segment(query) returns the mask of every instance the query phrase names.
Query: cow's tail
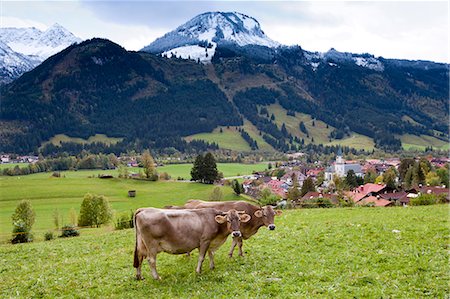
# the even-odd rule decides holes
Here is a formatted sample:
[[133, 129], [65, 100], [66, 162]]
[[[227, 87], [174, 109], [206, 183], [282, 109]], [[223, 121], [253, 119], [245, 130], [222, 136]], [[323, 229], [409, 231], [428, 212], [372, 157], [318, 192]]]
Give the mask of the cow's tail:
[[135, 268], [138, 268], [140, 263], [139, 264], [138, 249], [138, 235], [139, 233], [138, 228], [136, 224], [136, 216], [139, 212], [139, 210], [137, 210], [134, 214], [133, 218], [133, 222], [135, 230], [136, 236], [135, 242], [134, 259], [134, 264], [133, 264]]

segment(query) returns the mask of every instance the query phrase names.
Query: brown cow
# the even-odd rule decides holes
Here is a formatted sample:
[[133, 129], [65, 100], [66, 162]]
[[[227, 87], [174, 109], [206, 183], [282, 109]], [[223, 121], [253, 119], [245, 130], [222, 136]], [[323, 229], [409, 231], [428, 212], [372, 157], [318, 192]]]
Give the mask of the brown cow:
[[236, 245], [238, 245], [239, 251], [239, 255], [243, 256], [242, 246], [243, 240], [246, 240], [252, 236], [258, 231], [260, 227], [265, 226], [271, 230], [275, 230], [274, 219], [274, 215], [282, 215], [280, 210], [275, 210], [269, 205], [261, 208], [244, 201], [234, 201], [214, 202], [210, 202], [198, 200], [188, 200], [184, 206], [180, 207], [170, 207], [174, 208], [199, 209], [204, 208], [214, 208], [223, 211], [227, 211], [231, 209], [241, 210], [250, 215], [251, 219], [248, 222], [241, 224], [241, 230], [242, 236], [237, 237], [233, 237], [233, 240], [229, 256], [232, 257]]
[[251, 217], [243, 212], [238, 212], [232, 209], [226, 212], [211, 208], [206, 209], [184, 210], [171, 210], [151, 208], [141, 208], [136, 211], [134, 215], [134, 220], [136, 232], [136, 242], [134, 256], [134, 266], [137, 270], [136, 279], [142, 279], [141, 268], [143, 259], [147, 256], [154, 280], [160, 278], [156, 270], [156, 257], [158, 253], [162, 251], [173, 254], [181, 254], [190, 252], [194, 249], [199, 248], [199, 257], [196, 272], [200, 274], [202, 265], [206, 252], [208, 252], [210, 260], [210, 268], [214, 269], [214, 261], [213, 256], [215, 251], [223, 244], [230, 233], [236, 237], [241, 236], [240, 227], [240, 222], [245, 222], [249, 221]]

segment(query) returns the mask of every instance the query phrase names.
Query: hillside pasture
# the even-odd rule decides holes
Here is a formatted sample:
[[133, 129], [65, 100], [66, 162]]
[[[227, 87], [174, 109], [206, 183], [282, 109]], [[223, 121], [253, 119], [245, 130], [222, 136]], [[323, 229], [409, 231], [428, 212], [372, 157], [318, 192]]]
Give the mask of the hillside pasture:
[[[214, 142], [218, 144], [220, 149], [228, 149], [236, 151], [251, 151], [249, 144], [244, 140], [237, 129], [239, 127], [219, 127], [208, 133], [202, 133], [191, 135], [185, 138], [186, 141], [191, 141], [194, 139], [203, 140], [209, 142]], [[222, 132], [219, 130], [222, 129]]]
[[406, 134], [399, 137], [401, 141], [403, 149], [408, 150], [415, 150], [413, 149], [423, 150], [427, 147], [431, 146], [435, 149], [439, 149], [444, 150], [449, 149], [449, 143], [432, 136], [424, 135], [419, 136], [410, 134]]
[[110, 232], [103, 229], [94, 229], [97, 234], [83, 234], [79, 237], [27, 244], [9, 245], [0, 245], [2, 260], [0, 275], [1, 282], [0, 297], [5, 298], [15, 297], [28, 298], [44, 297], [111, 298], [278, 298], [445, 298], [449, 293], [448, 258], [448, 205], [418, 207], [317, 209], [284, 211], [283, 215], [276, 218], [277, 229], [273, 232], [263, 228], [253, 237], [244, 243], [245, 256], [228, 258], [230, 239], [215, 254], [216, 270], [209, 270], [207, 258], [203, 266], [203, 273], [198, 275], [194, 272], [198, 255], [196, 250], [190, 258], [183, 255], [158, 254], [157, 265], [162, 281], [152, 280], [147, 262], [143, 266], [144, 281], [135, 281], [135, 270], [132, 265], [135, 237], [133, 229]]
[[110, 144], [115, 144], [123, 140], [123, 138], [121, 138], [109, 137], [103, 134], [96, 134], [86, 139], [75, 137], [71, 137], [64, 134], [57, 134], [51, 138], [47, 141], [42, 143], [42, 147], [49, 143], [51, 143], [56, 146], [60, 146], [62, 142], [70, 142], [84, 144], [88, 144], [97, 142], [101, 143]]
[[[109, 200], [113, 209], [119, 213], [128, 211], [145, 206], [162, 207], [166, 205], [181, 204], [191, 198], [207, 199], [214, 186], [195, 183], [166, 181], [152, 182], [129, 179], [117, 179], [118, 170], [82, 170], [78, 171], [61, 171], [61, 178], [52, 177], [50, 173], [41, 173], [24, 176], [0, 176], [1, 195], [0, 200], [0, 242], [6, 242], [11, 236], [12, 227], [11, 218], [15, 208], [20, 200], [25, 199], [30, 200], [36, 213], [36, 222], [34, 226], [35, 234], [38, 239], [42, 239], [44, 232], [53, 228], [53, 213], [57, 209], [63, 217], [64, 224], [68, 223], [69, 210], [73, 209], [78, 213], [84, 194], [91, 193], [105, 195]], [[267, 163], [252, 164], [218, 163], [218, 169], [228, 176], [244, 175], [267, 168]], [[166, 171], [175, 179], [179, 176], [189, 179], [192, 164], [176, 164], [156, 168], [160, 172]], [[225, 200], [235, 199], [235, 195], [229, 187], [222, 188]], [[101, 179], [96, 176], [100, 174], [110, 174], [116, 177], [112, 179]], [[137, 194], [135, 198], [128, 198], [128, 190], [136, 190]], [[140, 168], [131, 168], [130, 171], [138, 172]]]

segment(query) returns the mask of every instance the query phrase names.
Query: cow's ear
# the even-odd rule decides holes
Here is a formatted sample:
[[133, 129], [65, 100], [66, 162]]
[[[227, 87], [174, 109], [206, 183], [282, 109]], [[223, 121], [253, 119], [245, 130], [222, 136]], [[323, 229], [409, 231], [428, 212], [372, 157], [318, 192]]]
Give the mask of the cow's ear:
[[279, 216], [282, 215], [282, 211], [280, 210], [276, 210], [275, 213], [275, 215]]
[[241, 215], [240, 216], [240, 221], [244, 223], [248, 222], [249, 220], [250, 222], [251, 216], [247, 214], [243, 214]]
[[220, 224], [222, 224], [226, 222], [227, 220], [228, 219], [224, 216], [218, 215], [216, 216], [215, 217], [215, 221]]
[[259, 218], [260, 218], [264, 215], [263, 214], [261, 210], [258, 210], [254, 212], [254, 215]]

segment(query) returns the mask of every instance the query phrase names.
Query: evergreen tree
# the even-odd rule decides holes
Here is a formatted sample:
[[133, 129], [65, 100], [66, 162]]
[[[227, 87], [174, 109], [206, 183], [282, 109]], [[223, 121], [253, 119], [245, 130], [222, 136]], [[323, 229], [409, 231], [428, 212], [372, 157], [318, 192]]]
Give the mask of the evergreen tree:
[[356, 174], [355, 173], [352, 169], [347, 172], [347, 175], [345, 179], [345, 183], [346, 183], [348, 187], [352, 189], [358, 187], [358, 183]]
[[300, 193], [300, 197], [303, 197], [306, 193], [310, 192], [314, 192], [316, 191], [314, 183], [311, 177], [308, 177], [303, 183]]
[[238, 180], [234, 179], [231, 184], [232, 188], [236, 195], [241, 195], [239, 194], [244, 193], [244, 189], [242, 185], [242, 184], [239, 183]]
[[282, 131], [283, 136], [287, 138], [289, 134], [286, 128], [285, 122], [284, 124], [283, 122], [281, 129], [281, 133]]
[[414, 159], [407, 158], [402, 160], [398, 168], [400, 180], [403, 182], [405, 177], [406, 173], [407, 172], [409, 167], [414, 165], [415, 163]]
[[204, 158], [203, 161], [203, 166], [201, 169], [201, 174], [203, 182], [208, 184], [212, 184], [214, 181], [218, 179], [218, 172], [216, 162], [214, 157], [211, 153], [207, 153]]
[[200, 153], [196, 158], [194, 162], [194, 164], [191, 170], [191, 180], [194, 181], [201, 181], [203, 177], [202, 173], [203, 165], [204, 161], [203, 163], [204, 158]]
[[417, 186], [425, 183], [425, 175], [420, 164], [421, 163], [416, 162], [413, 167], [412, 184], [413, 186]]
[[413, 167], [414, 166], [410, 165], [406, 172], [403, 180], [403, 184], [404, 188], [408, 190], [409, 189], [411, 188], [413, 181], [412, 183], [413, 177]]

